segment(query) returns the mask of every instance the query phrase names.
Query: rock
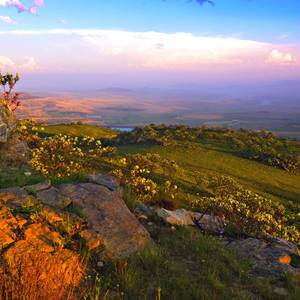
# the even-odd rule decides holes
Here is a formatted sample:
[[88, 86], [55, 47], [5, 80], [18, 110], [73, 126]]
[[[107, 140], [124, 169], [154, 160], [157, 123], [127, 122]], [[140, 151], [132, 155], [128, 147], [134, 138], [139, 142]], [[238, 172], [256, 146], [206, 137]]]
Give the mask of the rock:
[[204, 215], [201, 213], [194, 212], [190, 212], [190, 215], [192, 219], [201, 229], [210, 233], [218, 233], [224, 230], [226, 224], [225, 220], [224, 220], [217, 216]]
[[16, 120], [13, 113], [7, 104], [0, 101], [0, 157], [2, 158], [2, 162], [6, 164], [13, 162], [13, 163], [18, 162], [26, 163], [29, 158], [29, 151], [28, 146], [24, 142], [19, 139], [17, 134], [15, 131], [17, 124]]
[[184, 209], [179, 209], [174, 211], [170, 211], [163, 208], [159, 208], [161, 209], [156, 209], [156, 213], [167, 223], [174, 225], [197, 225], [205, 231], [212, 233], [218, 233], [223, 230], [224, 230], [225, 226], [225, 221], [219, 217], [215, 216], [205, 215], [199, 213], [188, 211]]
[[46, 180], [46, 181], [33, 185], [29, 186], [27, 186], [24, 188], [28, 191], [26, 192], [33, 193], [31, 192], [35, 193], [48, 189], [51, 187], [51, 182], [50, 180]]
[[84, 230], [79, 233], [82, 239], [83, 238], [86, 242], [86, 246], [90, 249], [88, 250], [92, 250], [100, 246], [100, 242], [101, 236], [95, 232], [90, 230]]
[[37, 200], [43, 203], [44, 204], [48, 205], [62, 209], [66, 207], [71, 204], [72, 201], [71, 200], [66, 193], [66, 195], [61, 194], [56, 188], [52, 187], [50, 189], [44, 190], [37, 193]]
[[1, 123], [2, 121], [1, 119], [0, 122], [0, 143], [4, 143], [7, 142], [8, 135], [7, 132], [7, 125], [5, 123]]
[[97, 261], [97, 266], [98, 268], [102, 268], [104, 265], [105, 264], [101, 261], [99, 261], [98, 263]]
[[184, 209], [174, 210], [176, 211], [170, 211], [163, 208], [161, 208], [156, 210], [157, 215], [162, 218], [165, 222], [170, 224], [173, 225], [195, 225], [191, 217], [189, 212]]
[[17, 229], [22, 228], [27, 222], [27, 220], [21, 220], [13, 216], [9, 209], [5, 206], [0, 205], [0, 250], [8, 246], [14, 242], [16, 238], [16, 234], [15, 233]]
[[281, 241], [281, 247], [278, 247], [278, 245], [254, 238], [249, 238], [242, 240], [234, 241], [227, 246], [227, 249], [235, 250], [237, 252], [238, 258], [243, 259], [247, 259], [252, 257], [252, 264], [249, 273], [250, 276], [255, 277], [271, 277], [278, 278], [284, 273], [299, 274], [300, 270], [291, 266], [288, 262], [282, 263], [282, 258], [290, 254], [295, 254], [293, 249], [291, 253], [290, 245], [287, 247], [283, 247], [283, 244], [289, 244], [289, 241]]
[[272, 235], [266, 233], [262, 233], [261, 236], [261, 238], [267, 242], [273, 247], [280, 249], [284, 251], [288, 254], [293, 254], [298, 255], [298, 250], [297, 246], [290, 242], [285, 239], [272, 236]]
[[26, 201], [30, 199], [25, 189], [20, 187], [13, 187], [15, 188], [0, 189], [0, 200], [5, 203], [8, 207], [13, 208], [17, 206], [21, 206], [26, 203]]
[[16, 127], [17, 125], [16, 120], [13, 113], [10, 108], [6, 104], [1, 101], [0, 102], [0, 126], [1, 130], [0, 132], [1, 134], [0, 139], [2, 138], [4, 143], [6, 142], [9, 137], [11, 133]]
[[121, 186], [120, 185], [120, 180], [110, 175], [96, 174], [92, 174], [87, 176], [87, 179], [91, 182], [101, 185], [105, 186], [112, 191], [116, 192], [121, 196], [122, 196], [123, 190]]
[[135, 212], [138, 215], [144, 215], [149, 218], [150, 217], [152, 217], [155, 212], [155, 209], [151, 208], [152, 207], [149, 207], [143, 203], [142, 202], [138, 202]]
[[151, 242], [150, 235], [129, 210], [124, 202], [117, 193], [111, 191], [106, 187], [91, 183], [77, 185], [71, 184], [64, 184], [57, 188], [61, 195], [68, 196], [73, 203], [80, 206], [88, 222], [88, 231], [91, 236], [99, 236], [101, 246], [104, 247], [104, 254], [111, 257], [119, 258], [126, 257], [142, 249]]
[[[53, 226], [49, 227], [46, 222], [40, 223], [32, 223], [33, 219], [25, 219], [29, 217], [16, 209], [14, 213], [15, 217], [7, 206], [8, 201], [21, 205], [20, 201], [24, 195], [24, 189], [16, 188], [6, 192], [1, 191], [0, 196], [0, 248], [1, 262], [7, 266], [8, 270], [7, 274], [12, 275], [7, 279], [15, 278], [17, 283], [32, 284], [37, 281], [40, 287], [45, 287], [42, 297], [37, 297], [40, 299], [50, 299], [55, 289], [65, 288], [69, 283], [73, 287], [78, 285], [83, 272], [81, 260], [78, 254], [63, 248], [63, 238], [58, 231], [53, 231]], [[22, 194], [20, 199], [13, 201], [11, 199], [14, 191], [18, 197]], [[51, 286], [47, 287], [50, 282]]]
[[[29, 196], [25, 188], [19, 188], [0, 190], [0, 194], [5, 202], [21, 206], [25, 204], [27, 200], [35, 197], [34, 201], [46, 205], [47, 211], [44, 209], [40, 214], [45, 220], [54, 225], [62, 220], [57, 214], [53, 217], [50, 212], [53, 211], [59, 211], [72, 203], [80, 207], [85, 217], [86, 229], [80, 232], [80, 236], [86, 241], [86, 245], [92, 250], [100, 246], [104, 254], [110, 257], [120, 258], [128, 256], [143, 249], [147, 245], [152, 243], [149, 233], [146, 230], [129, 210], [124, 202], [116, 192], [113, 192], [104, 186], [91, 183], [84, 184], [64, 184], [57, 187], [53, 187], [37, 192], [36, 195]], [[51, 237], [52, 241], [50, 245], [42, 244], [39, 246], [51, 250], [50, 246], [54, 243], [56, 245], [60, 245], [59, 240], [53, 240], [50, 232], [43, 234], [40, 232], [39, 237], [46, 236]], [[36, 190], [48, 186], [48, 182], [34, 187]], [[44, 239], [40, 238], [38, 242], [33, 243], [38, 244]], [[39, 232], [39, 228], [36, 228], [36, 232]], [[8, 239], [6, 243], [11, 243]]]
[[288, 290], [284, 288], [276, 287], [274, 289], [274, 293], [280, 295], [280, 296], [289, 297], [289, 295], [290, 295]]

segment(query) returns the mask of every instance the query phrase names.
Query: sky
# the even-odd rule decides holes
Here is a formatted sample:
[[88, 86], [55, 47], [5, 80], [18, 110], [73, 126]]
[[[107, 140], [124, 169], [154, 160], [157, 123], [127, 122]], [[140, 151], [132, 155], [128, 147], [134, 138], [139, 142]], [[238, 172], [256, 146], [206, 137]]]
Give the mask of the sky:
[[65, 80], [69, 82], [77, 80], [76, 86], [97, 85], [145, 85], [190, 83], [195, 84], [218, 81], [249, 82], [272, 80], [300, 80], [300, 0], [133, 0], [0, 0], [0, 67], [2, 71], [19, 72], [25, 79], [26, 84], [46, 86], [51, 81], [54, 85]]

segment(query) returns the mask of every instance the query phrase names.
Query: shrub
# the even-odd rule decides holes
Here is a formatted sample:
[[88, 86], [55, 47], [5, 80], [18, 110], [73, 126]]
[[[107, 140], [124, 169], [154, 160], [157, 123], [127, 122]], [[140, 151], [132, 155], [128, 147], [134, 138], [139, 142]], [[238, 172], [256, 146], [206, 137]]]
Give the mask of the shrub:
[[50, 137], [43, 140], [38, 148], [34, 148], [32, 151], [32, 157], [31, 162], [33, 167], [44, 175], [51, 176], [59, 178], [64, 177], [68, 177], [76, 174], [80, 174], [94, 167], [97, 162], [97, 159], [103, 159], [114, 152], [114, 148], [110, 147], [101, 148], [101, 140], [95, 140], [94, 138], [86, 137], [80, 140], [76, 137], [71, 137], [59, 135], [59, 136]]
[[1, 70], [0, 71], [0, 85], [2, 86], [3, 90], [2, 95], [3, 93], [3, 99], [0, 98], [0, 101], [4, 102], [6, 104], [10, 107], [12, 111], [16, 110], [21, 104], [18, 100], [19, 94], [17, 93], [13, 93], [12, 95], [12, 90], [17, 82], [19, 81], [19, 74], [17, 73], [15, 77], [11, 74], [8, 71], [6, 75], [2, 75]]
[[234, 224], [240, 229], [242, 233], [249, 235], [256, 235], [262, 232], [266, 232], [273, 235], [287, 239], [298, 244], [300, 237], [300, 233], [295, 226], [292, 226], [287, 223], [288, 218], [290, 222], [294, 217], [287, 215], [284, 207], [252, 192], [239, 187], [231, 192], [226, 191], [217, 193], [219, 194], [214, 197], [203, 197], [193, 201], [192, 206], [195, 209], [219, 216]]
[[18, 122], [18, 125], [17, 130], [21, 139], [26, 142], [28, 146], [32, 149], [32, 148], [36, 148], [41, 146], [42, 139], [40, 138], [38, 134], [37, 129], [38, 124], [33, 120], [32, 119], [28, 119], [26, 120], [22, 120]]

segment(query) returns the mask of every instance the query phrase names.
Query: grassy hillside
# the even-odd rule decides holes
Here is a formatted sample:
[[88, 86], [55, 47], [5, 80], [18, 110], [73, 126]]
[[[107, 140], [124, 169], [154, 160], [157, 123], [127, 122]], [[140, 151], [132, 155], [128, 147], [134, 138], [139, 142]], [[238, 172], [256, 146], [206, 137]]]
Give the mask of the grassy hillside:
[[159, 153], [161, 157], [176, 161], [183, 171], [179, 174], [175, 174], [172, 180], [182, 187], [185, 191], [193, 193], [200, 193], [203, 191], [199, 182], [203, 176], [210, 175], [226, 175], [235, 178], [239, 183], [251, 190], [264, 196], [276, 201], [281, 201], [287, 204], [290, 201], [295, 204], [299, 205], [300, 187], [299, 175], [290, 174], [283, 170], [262, 164], [258, 162], [246, 159], [227, 152], [216, 150], [214, 146], [205, 144], [193, 143], [193, 147], [189, 148], [177, 146], [168, 147], [140, 145], [122, 146], [118, 149], [120, 155], [128, 153]]
[[118, 133], [118, 131], [106, 128], [84, 124], [74, 124], [73, 125], [69, 124], [51, 125], [43, 126], [39, 126], [38, 125], [37, 130], [39, 133], [43, 133], [47, 135], [56, 135], [60, 134], [65, 135], [82, 137], [84, 136], [88, 136], [96, 138], [110, 138], [115, 137]]
[[[85, 180], [81, 175], [89, 173], [109, 173], [120, 178], [125, 190], [124, 199], [131, 211], [135, 214], [139, 202], [171, 209], [183, 207], [189, 209], [226, 217], [230, 224], [225, 230], [225, 237], [231, 238], [252, 236], [263, 230], [289, 239], [295, 243], [299, 243], [299, 220], [300, 178], [298, 173], [300, 148], [299, 142], [275, 138], [269, 132], [255, 133], [242, 130], [240, 132], [218, 129], [194, 129], [179, 125], [175, 128], [151, 125], [143, 129], [139, 128], [130, 133], [123, 133], [85, 124], [45, 126], [28, 122], [21, 124], [19, 130], [21, 135], [29, 144], [32, 150], [32, 164], [31, 175], [23, 176], [28, 168], [3, 172], [0, 176], [0, 187], [31, 184], [49, 178], [54, 185], [59, 183]], [[288, 288], [292, 300], [299, 297], [298, 281], [284, 274], [279, 281], [270, 279], [260, 282], [246, 275], [252, 260], [237, 261], [235, 253], [228, 252], [222, 243], [223, 236], [203, 234], [199, 229], [166, 226], [155, 215], [144, 222], [157, 246], [124, 261], [105, 261], [104, 268], [99, 271], [95, 266], [95, 259], [91, 253], [91, 267], [97, 273], [92, 285], [89, 281], [86, 293], [88, 299], [247, 299], [287, 299], [274, 293], [274, 286]], [[245, 204], [250, 213], [243, 215], [239, 209]], [[235, 205], [225, 206], [228, 199]]]

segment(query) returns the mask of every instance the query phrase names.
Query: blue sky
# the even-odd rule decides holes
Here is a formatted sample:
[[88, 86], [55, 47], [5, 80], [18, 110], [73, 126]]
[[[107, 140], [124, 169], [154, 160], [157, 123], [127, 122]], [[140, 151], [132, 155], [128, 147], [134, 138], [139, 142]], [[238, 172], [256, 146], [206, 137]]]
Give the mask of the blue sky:
[[[129, 31], [156, 31], [170, 33], [181, 31], [188, 32], [198, 35], [222, 35], [226, 36], [237, 35], [246, 39], [252, 39], [271, 42], [283, 37], [286, 42], [298, 43], [300, 38], [300, 0], [214, 0], [214, 7], [207, 2], [200, 6], [196, 0], [187, 1], [183, 0], [109, 0], [45, 0], [44, 5], [39, 8], [36, 16], [25, 13], [18, 13], [16, 8], [0, 7], [0, 15], [9, 16], [18, 23], [18, 29], [48, 29], [61, 27], [60, 20], [68, 21], [68, 27], [79, 29], [84, 28], [115, 29]], [[12, 30], [12, 25], [1, 22], [1, 30]], [[20, 1], [28, 7], [32, 6], [32, 0]]]
[[300, 41], [300, 0], [294, 0], [189, 0], [122, 0], [0, 0], [0, 69], [20, 70], [25, 73], [35, 73], [58, 72], [62, 73], [87, 72], [93, 73], [104, 72], [122, 74], [130, 72], [156, 73], [165, 76], [166, 72], [182, 74], [185, 78], [190, 75], [191, 79], [197, 76], [217, 78], [240, 75], [246, 79], [258, 75], [273, 79], [278, 75], [285, 78], [299, 77]]

